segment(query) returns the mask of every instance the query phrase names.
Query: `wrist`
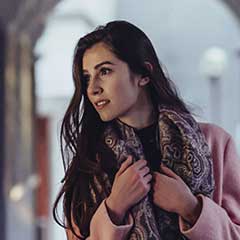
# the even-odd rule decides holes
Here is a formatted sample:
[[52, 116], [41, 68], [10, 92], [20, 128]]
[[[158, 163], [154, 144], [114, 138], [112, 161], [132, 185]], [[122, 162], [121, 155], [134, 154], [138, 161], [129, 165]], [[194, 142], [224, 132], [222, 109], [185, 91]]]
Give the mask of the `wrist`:
[[112, 221], [115, 225], [121, 225], [123, 224], [126, 212], [126, 210], [120, 206], [109, 196], [106, 200], [105, 203], [106, 206], [110, 217]]
[[192, 225], [194, 225], [197, 221], [201, 213], [202, 209], [202, 203], [201, 199], [195, 196], [193, 196], [193, 197], [186, 205], [183, 209], [183, 210], [181, 214], [178, 214], [186, 221]]
[[106, 201], [108, 205], [109, 203], [109, 207], [110, 207], [115, 211], [120, 213], [124, 213], [124, 214], [128, 211], [128, 207], [123, 204], [123, 203], [127, 203], [125, 201], [121, 201], [119, 202], [117, 197], [114, 197], [114, 196], [110, 194], [107, 198]]

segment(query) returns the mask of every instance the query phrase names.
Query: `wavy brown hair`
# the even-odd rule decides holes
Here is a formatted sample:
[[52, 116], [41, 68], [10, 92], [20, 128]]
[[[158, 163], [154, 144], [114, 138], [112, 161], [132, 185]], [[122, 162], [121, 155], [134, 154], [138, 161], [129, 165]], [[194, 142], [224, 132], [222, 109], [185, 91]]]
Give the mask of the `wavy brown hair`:
[[[123, 21], [112, 21], [103, 26], [97, 27], [95, 30], [81, 38], [78, 42], [74, 52], [73, 67], [72, 69], [75, 88], [74, 93], [63, 119], [60, 135], [61, 145], [61, 151], [64, 165], [65, 175], [62, 181], [62, 186], [54, 204], [53, 211], [54, 218], [62, 227], [70, 229], [77, 236], [73, 228], [73, 221], [78, 227], [82, 236], [87, 237], [89, 234], [89, 227], [91, 218], [102, 200], [101, 196], [97, 196], [99, 203], [93, 206], [89, 189], [89, 185], [93, 183], [93, 176], [97, 175], [101, 177], [101, 172], [106, 171], [110, 179], [113, 179], [115, 174], [114, 167], [108, 172], [106, 162], [97, 162], [96, 157], [98, 144], [106, 123], [102, 121], [87, 97], [86, 90], [86, 85], [82, 70], [82, 61], [85, 51], [90, 48], [95, 44], [101, 42], [105, 43], [116, 57], [125, 62], [133, 73], [149, 76], [151, 82], [147, 85], [154, 107], [160, 103], [169, 106], [173, 107], [179, 111], [190, 113], [187, 106], [179, 96], [175, 86], [171, 80], [164, 74], [155, 51], [151, 42], [144, 32], [129, 22]], [[63, 218], [61, 222], [57, 213], [57, 208], [62, 198], [63, 200]], [[153, 67], [151, 71], [146, 67], [145, 62], [149, 62]]]

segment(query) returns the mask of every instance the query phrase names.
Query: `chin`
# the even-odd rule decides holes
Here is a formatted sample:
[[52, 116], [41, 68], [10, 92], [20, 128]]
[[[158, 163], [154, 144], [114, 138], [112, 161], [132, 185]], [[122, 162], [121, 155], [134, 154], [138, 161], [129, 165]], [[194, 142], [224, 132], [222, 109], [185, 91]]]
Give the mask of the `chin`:
[[99, 114], [100, 117], [103, 122], [107, 122], [112, 120], [116, 118], [116, 116], [107, 114]]

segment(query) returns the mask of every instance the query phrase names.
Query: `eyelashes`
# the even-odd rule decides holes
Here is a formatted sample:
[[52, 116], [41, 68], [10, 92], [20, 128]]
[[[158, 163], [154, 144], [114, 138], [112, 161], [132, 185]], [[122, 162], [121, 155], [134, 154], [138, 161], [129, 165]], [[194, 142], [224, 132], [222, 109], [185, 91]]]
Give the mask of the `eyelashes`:
[[106, 75], [110, 73], [111, 73], [112, 70], [109, 68], [104, 67], [100, 69], [100, 74], [102, 75]]
[[[112, 71], [112, 69], [104, 67], [102, 67], [99, 71], [97, 75], [98, 76], [102, 76], [100, 77], [107, 75], [109, 75]], [[88, 74], [83, 74], [83, 81], [85, 86], [88, 86], [89, 84], [90, 79], [90, 75]]]

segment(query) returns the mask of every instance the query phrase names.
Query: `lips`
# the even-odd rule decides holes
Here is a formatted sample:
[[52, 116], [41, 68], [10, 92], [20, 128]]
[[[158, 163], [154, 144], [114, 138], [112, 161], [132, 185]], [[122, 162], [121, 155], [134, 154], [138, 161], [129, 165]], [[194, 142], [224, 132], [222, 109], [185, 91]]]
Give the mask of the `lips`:
[[101, 109], [105, 107], [110, 101], [106, 99], [102, 99], [104, 100], [100, 100], [96, 102], [95, 103], [95, 107], [100, 110]]

